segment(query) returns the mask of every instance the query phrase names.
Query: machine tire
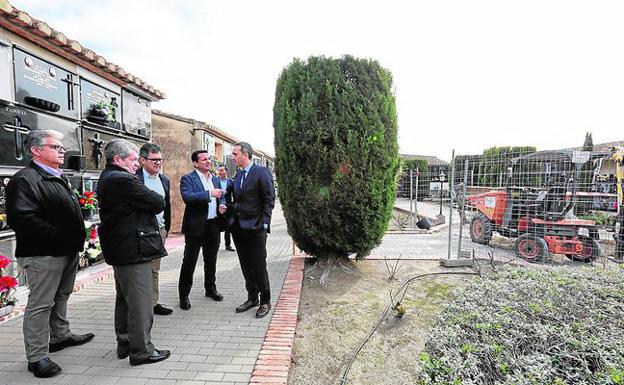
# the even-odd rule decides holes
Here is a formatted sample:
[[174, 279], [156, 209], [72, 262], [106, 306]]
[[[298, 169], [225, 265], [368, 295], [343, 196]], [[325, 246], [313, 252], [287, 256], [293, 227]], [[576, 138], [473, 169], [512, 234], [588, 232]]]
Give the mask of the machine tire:
[[517, 256], [524, 259], [529, 262], [536, 262], [541, 260], [548, 254], [548, 246], [546, 242], [543, 238], [530, 234], [522, 234], [515, 240], [515, 250]]
[[570, 260], [588, 263], [593, 262], [601, 253], [600, 246], [596, 240], [585, 236], [577, 236], [583, 243], [583, 252], [580, 254], [565, 254]]
[[472, 219], [470, 227], [470, 232], [471, 240], [476, 243], [485, 245], [489, 244], [492, 237], [493, 230], [493, 226], [489, 218], [482, 213], [477, 213]]

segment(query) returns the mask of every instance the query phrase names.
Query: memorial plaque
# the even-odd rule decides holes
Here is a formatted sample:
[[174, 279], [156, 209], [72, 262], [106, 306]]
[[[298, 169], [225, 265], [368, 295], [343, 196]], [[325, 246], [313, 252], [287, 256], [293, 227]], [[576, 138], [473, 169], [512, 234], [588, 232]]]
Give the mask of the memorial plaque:
[[120, 107], [121, 99], [119, 94], [102, 87], [91, 82], [81, 78], [80, 82], [81, 88], [81, 96], [82, 118], [96, 124], [119, 130], [121, 129], [121, 109]]
[[59, 67], [45, 61], [17, 48], [13, 48], [14, 62], [16, 100], [18, 103], [77, 120], [79, 116], [79, 108], [78, 97], [80, 90], [77, 82], [78, 76]]
[[145, 142], [145, 141], [130, 138], [112, 133], [108, 133], [103, 130], [97, 130], [83, 125], [82, 131], [83, 145], [85, 160], [85, 169], [91, 171], [103, 171], [105, 164], [105, 159], [103, 153], [104, 146], [111, 140], [117, 138], [122, 138], [128, 140], [136, 145], [140, 148]]
[[123, 89], [122, 92], [123, 125], [126, 132], [147, 138], [151, 138], [151, 105], [150, 101]]
[[78, 133], [79, 135], [78, 122], [38, 112], [32, 111], [24, 107], [13, 105], [0, 100], [0, 124], [2, 127], [0, 130], [0, 165], [5, 166], [25, 166], [31, 158], [24, 152], [23, 143], [26, 136], [31, 130], [44, 129], [52, 129], [61, 132], [64, 136], [62, 141], [67, 151], [65, 155], [65, 162], [62, 167], [67, 169], [74, 168], [78, 158], [81, 154]]

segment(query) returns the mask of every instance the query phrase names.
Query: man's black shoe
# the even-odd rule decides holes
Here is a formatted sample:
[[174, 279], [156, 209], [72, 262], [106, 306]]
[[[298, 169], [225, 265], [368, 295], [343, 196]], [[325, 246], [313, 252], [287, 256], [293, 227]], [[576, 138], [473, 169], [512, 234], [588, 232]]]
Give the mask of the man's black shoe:
[[188, 310], [191, 308], [191, 304], [189, 299], [187, 298], [189, 297], [181, 297], [180, 300], [180, 305], [179, 305], [182, 310]]
[[236, 313], [240, 313], [250, 309], [259, 305], [259, 301], [248, 300], [236, 308]]
[[28, 362], [28, 371], [32, 372], [35, 377], [42, 378], [46, 378], [51, 377], [62, 371], [61, 368], [57, 364], [50, 360], [51, 359], [47, 357], [42, 359], [35, 362]]
[[174, 311], [158, 303], [154, 306], [153, 311], [155, 315], [169, 315]]
[[226, 246], [225, 250], [233, 252], [236, 251], [235, 249], [230, 246]]
[[117, 348], [117, 355], [118, 359], [124, 359], [128, 357], [129, 355], [129, 346], [127, 345], [118, 345]]
[[73, 334], [65, 340], [57, 343], [51, 343], [49, 346], [49, 352], [56, 352], [61, 350], [67, 347], [81, 345], [86, 343], [90, 341], [94, 338], [94, 333], [85, 333], [87, 334], [77, 335]]
[[271, 308], [270, 302], [265, 304], [260, 304], [259, 308], [256, 313], [255, 318], [262, 318], [266, 316]]
[[130, 357], [130, 365], [135, 366], [145, 364], [149, 364], [159, 362], [169, 358], [170, 354], [170, 350], [154, 350], [154, 352], [148, 357], [142, 360], [134, 360]]
[[219, 293], [216, 289], [213, 289], [209, 291], [206, 291], [205, 296], [208, 297], [209, 297], [216, 301], [222, 301], [223, 299], [223, 295]]

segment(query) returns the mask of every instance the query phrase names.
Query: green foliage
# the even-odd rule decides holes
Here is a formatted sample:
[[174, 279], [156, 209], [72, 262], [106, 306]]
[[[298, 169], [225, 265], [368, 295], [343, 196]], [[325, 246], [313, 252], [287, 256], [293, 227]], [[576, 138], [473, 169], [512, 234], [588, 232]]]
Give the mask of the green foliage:
[[593, 151], [593, 146], [594, 148], [593, 141], [593, 140], [591, 132], [587, 132], [585, 135], [584, 143], [582, 149], [584, 151]]
[[301, 249], [317, 257], [344, 256], [354, 253], [364, 256], [381, 241], [391, 215], [400, 164], [397, 141], [397, 120], [395, 99], [391, 91], [392, 75], [375, 61], [345, 57], [338, 59], [312, 56], [306, 61], [295, 59], [281, 74], [277, 82], [274, 110], [274, 120], [277, 180], [280, 187], [280, 198], [290, 234]]
[[492, 147], [484, 150], [481, 158], [480, 165], [481, 184], [485, 186], [495, 187], [500, 186], [505, 186], [505, 182], [507, 177], [507, 168], [512, 166], [511, 161], [514, 158], [524, 155], [536, 152], [536, 147], [530, 146], [520, 146], [514, 147], [505, 146], [501, 147]]
[[459, 378], [466, 384], [494, 385], [531, 384], [624, 384], [624, 330], [621, 319], [624, 315], [624, 270], [619, 268], [601, 269], [574, 269], [533, 270], [515, 269], [473, 281], [454, 296], [435, 322], [419, 363], [419, 385], [436, 385], [449, 384]]

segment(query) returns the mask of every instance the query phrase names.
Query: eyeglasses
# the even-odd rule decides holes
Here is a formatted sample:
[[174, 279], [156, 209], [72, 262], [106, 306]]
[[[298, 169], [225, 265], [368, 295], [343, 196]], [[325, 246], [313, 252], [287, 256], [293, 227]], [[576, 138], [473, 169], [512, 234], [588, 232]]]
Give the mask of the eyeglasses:
[[164, 162], [164, 159], [160, 158], [144, 158], [145, 160], [150, 161], [154, 163], [160, 163]]
[[54, 144], [55, 145], [49, 144], [42, 144], [41, 146], [49, 147], [49, 148], [53, 149], [58, 152], [66, 152], [66, 148], [62, 145], [58, 145]]

